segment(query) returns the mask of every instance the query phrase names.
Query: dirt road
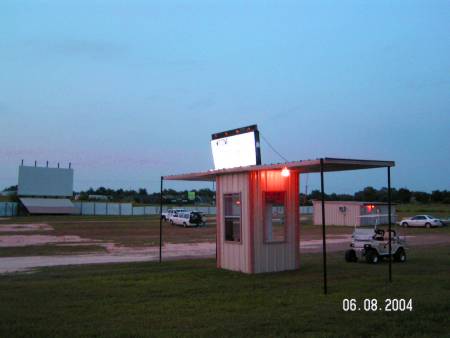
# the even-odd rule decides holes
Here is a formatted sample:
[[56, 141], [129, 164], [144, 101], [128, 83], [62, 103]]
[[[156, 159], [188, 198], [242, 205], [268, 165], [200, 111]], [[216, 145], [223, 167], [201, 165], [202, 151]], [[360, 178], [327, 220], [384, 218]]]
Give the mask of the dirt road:
[[[41, 267], [68, 265], [153, 261], [159, 260], [159, 246], [151, 246], [137, 247], [117, 244], [113, 242], [89, 239], [77, 236], [51, 235], [51, 227], [44, 224], [23, 224], [17, 225], [12, 224], [5, 226], [3, 230], [18, 231], [21, 234], [6, 232], [0, 235], [0, 247], [19, 247], [50, 244], [68, 246], [80, 246], [93, 244], [104, 247], [106, 252], [80, 254], [39, 256], [35, 255], [20, 257], [0, 257], [0, 273], [7, 273], [29, 271]], [[207, 241], [200, 241], [196, 243], [165, 243], [162, 250], [163, 260], [186, 258], [211, 258], [215, 256], [216, 249], [215, 242]], [[422, 233], [406, 235], [407, 244], [411, 247], [417, 246], [450, 245], [450, 233]], [[327, 252], [333, 252], [343, 251], [348, 248], [351, 238], [351, 229], [337, 229], [337, 233], [327, 235]], [[300, 246], [300, 253], [313, 253], [322, 251], [322, 241], [319, 230], [315, 229], [303, 234]], [[26, 234], [27, 230], [33, 231], [40, 230], [46, 234]]]

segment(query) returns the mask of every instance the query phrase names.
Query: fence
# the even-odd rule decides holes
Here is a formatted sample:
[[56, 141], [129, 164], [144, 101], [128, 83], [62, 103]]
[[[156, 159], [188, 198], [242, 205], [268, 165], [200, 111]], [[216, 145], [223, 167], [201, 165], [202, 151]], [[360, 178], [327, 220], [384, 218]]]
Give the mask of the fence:
[[[159, 215], [159, 206], [134, 206], [130, 203], [94, 202], [85, 202], [77, 201], [73, 203], [76, 209], [76, 214], [81, 215], [92, 215], [105, 216], [109, 215], [114, 216], [134, 216], [155, 215]], [[18, 209], [18, 203], [14, 202], [0, 202], [0, 216], [7, 217], [16, 216]], [[163, 212], [171, 208], [181, 208], [192, 211], [194, 210], [202, 212], [206, 214], [215, 215], [216, 213], [216, 208], [212, 206], [199, 206], [183, 207], [163, 206]], [[306, 207], [300, 207], [300, 214], [313, 214], [313, 206], [308, 206]]]
[[[76, 209], [76, 214], [83, 215], [100, 215], [133, 216], [155, 215], [159, 215], [160, 211], [160, 206], [134, 206], [130, 203], [94, 202], [84, 202], [78, 201], [73, 203]], [[188, 210], [196, 210], [208, 214], [215, 214], [217, 208], [213, 207], [174, 207], [172, 208], [182, 208]], [[163, 208], [163, 212], [172, 207], [164, 206]]]
[[[134, 216], [155, 215], [159, 215], [160, 211], [160, 206], [134, 206], [130, 203], [121, 203], [99, 202], [74, 202], [74, 204], [77, 209], [77, 214], [84, 215], [101, 215]], [[171, 208], [182, 208], [191, 211], [199, 211], [206, 214], [215, 215], [216, 213], [216, 207], [210, 206], [190, 206], [186, 207], [182, 206], [163, 206], [163, 212], [164, 212]], [[301, 214], [313, 214], [313, 206], [303, 206], [299, 208]]]
[[299, 206], [300, 212], [300, 214], [313, 214], [314, 212], [313, 206], [301, 206], [300, 208]]
[[0, 202], [0, 216], [7, 217], [16, 216], [17, 214], [18, 207], [16, 206], [19, 205], [15, 202]]

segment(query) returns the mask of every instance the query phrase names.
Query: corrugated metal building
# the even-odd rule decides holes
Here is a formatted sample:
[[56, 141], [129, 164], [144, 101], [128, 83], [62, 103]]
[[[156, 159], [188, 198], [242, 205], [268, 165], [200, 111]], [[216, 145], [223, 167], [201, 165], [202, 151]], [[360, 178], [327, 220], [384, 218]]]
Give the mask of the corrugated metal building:
[[[380, 202], [341, 201], [325, 201], [325, 217], [327, 225], [365, 226], [383, 224], [388, 224], [388, 204]], [[313, 201], [314, 208], [313, 221], [314, 225], [318, 225], [322, 224], [322, 214], [321, 201], [317, 200]], [[395, 222], [396, 216], [395, 205], [392, 205], [391, 209], [392, 221]]]
[[[221, 176], [217, 178], [217, 206], [218, 266], [235, 271], [257, 273], [297, 269], [299, 264], [298, 247], [299, 235], [297, 206], [298, 202], [298, 174], [293, 173], [287, 177], [281, 176], [279, 170], [267, 170]], [[275, 194], [281, 196], [277, 202]]]

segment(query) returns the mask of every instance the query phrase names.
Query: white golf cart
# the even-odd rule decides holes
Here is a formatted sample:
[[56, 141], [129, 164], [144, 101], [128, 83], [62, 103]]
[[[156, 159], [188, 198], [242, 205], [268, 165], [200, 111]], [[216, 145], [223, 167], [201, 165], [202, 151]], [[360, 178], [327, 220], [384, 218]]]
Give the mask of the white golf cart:
[[[389, 257], [389, 230], [378, 229], [376, 228], [355, 228], [352, 237], [352, 242], [350, 245], [351, 248], [345, 252], [345, 260], [348, 262], [356, 262], [360, 259], [365, 258], [366, 262], [373, 264], [377, 263], [385, 257]], [[391, 230], [391, 249], [393, 260], [397, 262], [406, 262], [406, 251], [405, 240], [400, 238], [396, 233], [395, 230]]]

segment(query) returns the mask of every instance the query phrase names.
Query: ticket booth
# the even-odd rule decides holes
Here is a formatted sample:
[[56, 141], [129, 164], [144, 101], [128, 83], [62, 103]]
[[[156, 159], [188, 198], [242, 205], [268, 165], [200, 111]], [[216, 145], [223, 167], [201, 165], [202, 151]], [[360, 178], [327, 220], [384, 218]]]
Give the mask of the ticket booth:
[[320, 160], [311, 160], [290, 162], [279, 164], [246, 166], [228, 169], [213, 170], [196, 173], [166, 176], [161, 179], [166, 180], [209, 181], [216, 181], [216, 212], [217, 234], [216, 238], [217, 266], [220, 268], [247, 273], [262, 273], [298, 269], [300, 262], [299, 252], [300, 240], [299, 207], [299, 178], [302, 173], [364, 169], [392, 166], [394, 162], [382, 161], [325, 158]]
[[[246, 170], [241, 171], [235, 170], [229, 172], [215, 173], [214, 177], [216, 185], [217, 267], [247, 273], [273, 272], [277, 271], [292, 270], [299, 267], [299, 178], [298, 171], [284, 168], [261, 170]], [[194, 178], [189, 176], [169, 176], [164, 179]]]
[[217, 266], [221, 268], [248, 273], [270, 272], [297, 269], [299, 265], [299, 210], [298, 206], [299, 184], [299, 176], [297, 172], [285, 171], [283, 175], [281, 170], [263, 170], [219, 175], [216, 179], [216, 194], [217, 212], [216, 216], [217, 230]]

